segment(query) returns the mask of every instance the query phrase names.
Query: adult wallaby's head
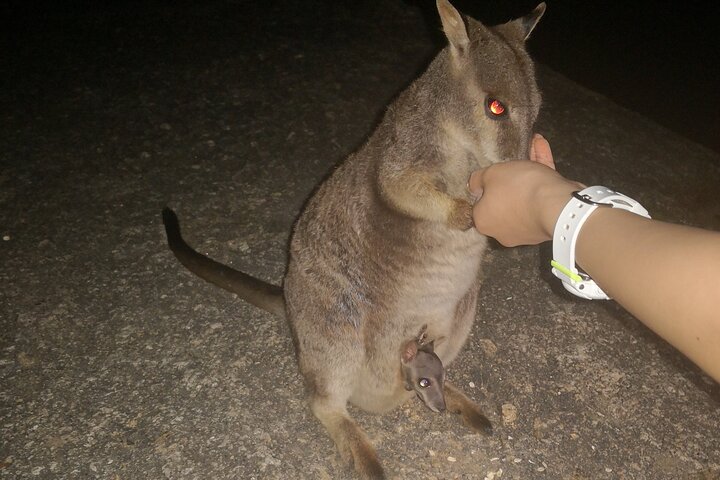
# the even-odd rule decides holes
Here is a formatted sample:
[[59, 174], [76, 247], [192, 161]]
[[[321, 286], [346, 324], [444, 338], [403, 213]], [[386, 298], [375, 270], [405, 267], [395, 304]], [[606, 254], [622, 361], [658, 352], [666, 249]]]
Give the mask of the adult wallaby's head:
[[425, 342], [425, 327], [419, 337], [406, 342], [403, 346], [401, 354], [402, 369], [405, 382], [405, 388], [409, 391], [414, 390], [418, 397], [434, 412], [445, 412], [444, 382], [445, 372], [444, 367], [440, 359], [434, 352], [434, 341]]
[[446, 138], [440, 145], [446, 157], [455, 158], [465, 155], [473, 166], [484, 166], [504, 160], [528, 158], [533, 125], [537, 117], [540, 105], [540, 95], [535, 79], [533, 65], [525, 49], [524, 43], [545, 11], [545, 4], [541, 3], [527, 16], [493, 27], [487, 27], [472, 18], [464, 17], [446, 0], [437, 0], [437, 7], [449, 45], [441, 55], [446, 74], [438, 79], [438, 100], [439, 124]]

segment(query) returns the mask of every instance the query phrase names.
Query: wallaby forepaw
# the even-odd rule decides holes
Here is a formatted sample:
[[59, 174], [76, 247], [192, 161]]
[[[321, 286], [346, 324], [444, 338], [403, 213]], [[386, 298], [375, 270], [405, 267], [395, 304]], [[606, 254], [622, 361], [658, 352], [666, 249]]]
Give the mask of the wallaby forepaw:
[[473, 209], [471, 203], [465, 199], [453, 199], [453, 207], [448, 217], [448, 224], [450, 227], [465, 231], [473, 227], [474, 223], [472, 215]]

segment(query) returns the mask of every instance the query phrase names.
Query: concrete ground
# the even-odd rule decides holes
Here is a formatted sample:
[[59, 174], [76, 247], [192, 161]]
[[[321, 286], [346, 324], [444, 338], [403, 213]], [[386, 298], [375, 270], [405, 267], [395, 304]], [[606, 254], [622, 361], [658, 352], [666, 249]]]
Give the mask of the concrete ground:
[[[178, 212], [188, 241], [207, 254], [275, 282], [282, 280], [289, 229], [304, 200], [330, 168], [362, 142], [390, 99], [417, 74], [438, 47], [437, 36], [415, 7], [396, 1], [358, 3], [344, 9], [329, 2], [297, 5], [291, 2], [215, 2], [201, 6], [144, 6], [68, 16], [52, 28], [27, 34], [4, 73], [10, 84], [0, 92], [0, 385], [0, 478], [105, 479], [334, 479], [349, 476], [332, 444], [306, 406], [287, 325], [188, 274], [166, 248], [159, 212], [166, 203]], [[720, 387], [612, 302], [590, 302], [570, 297], [548, 273], [549, 245], [491, 250], [486, 258], [487, 275], [472, 336], [447, 375], [486, 408], [497, 430], [493, 437], [475, 436], [452, 415], [434, 415], [416, 400], [382, 417], [351, 411], [375, 442], [390, 477], [441, 479], [720, 479]], [[609, 185], [640, 200], [656, 218], [720, 229], [720, 162], [717, 154], [690, 142], [540, 66], [539, 77], [545, 101], [537, 129], [550, 139], [561, 172], [585, 182]]]

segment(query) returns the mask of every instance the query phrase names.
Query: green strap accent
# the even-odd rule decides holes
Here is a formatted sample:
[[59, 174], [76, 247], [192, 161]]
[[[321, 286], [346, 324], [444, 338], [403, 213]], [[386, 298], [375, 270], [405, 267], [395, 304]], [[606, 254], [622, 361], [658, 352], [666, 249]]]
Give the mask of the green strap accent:
[[583, 280], [579, 275], [574, 273], [566, 267], [554, 260], [551, 260], [551, 266], [553, 267], [574, 281], [579, 282]]

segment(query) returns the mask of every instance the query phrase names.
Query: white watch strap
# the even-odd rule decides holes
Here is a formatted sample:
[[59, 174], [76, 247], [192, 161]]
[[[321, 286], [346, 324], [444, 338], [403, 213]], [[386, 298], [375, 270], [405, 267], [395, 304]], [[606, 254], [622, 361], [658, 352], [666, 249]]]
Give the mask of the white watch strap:
[[647, 209], [631, 198], [602, 186], [592, 186], [576, 192], [560, 214], [554, 229], [552, 271], [555, 276], [562, 280], [565, 289], [577, 296], [588, 299], [610, 299], [603, 290], [585, 273], [578, 271], [575, 261], [575, 246], [581, 227], [592, 213], [598, 208], [620, 208], [650, 219]]

